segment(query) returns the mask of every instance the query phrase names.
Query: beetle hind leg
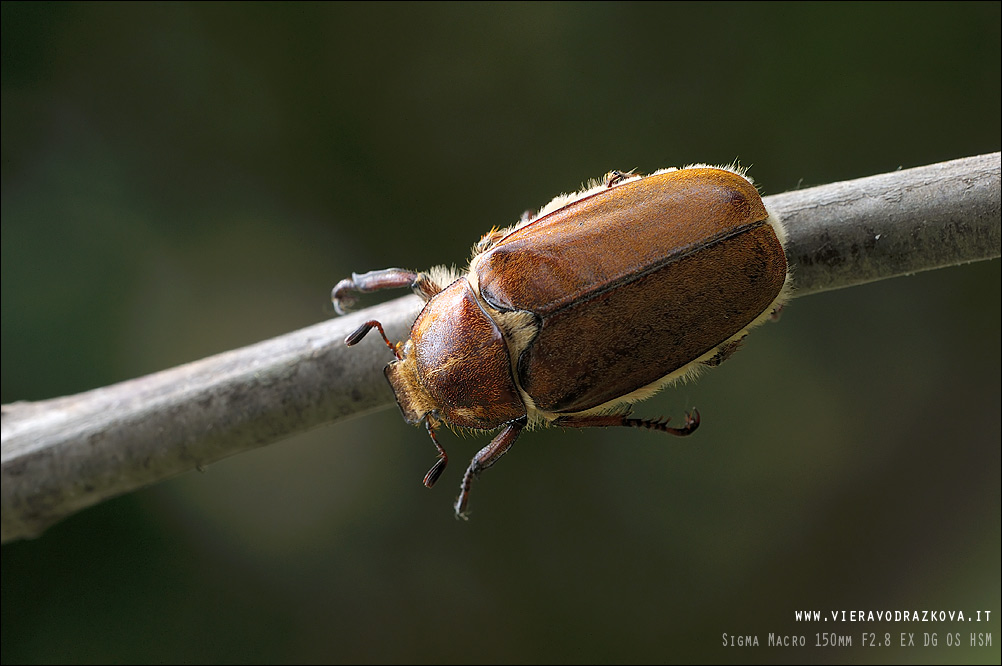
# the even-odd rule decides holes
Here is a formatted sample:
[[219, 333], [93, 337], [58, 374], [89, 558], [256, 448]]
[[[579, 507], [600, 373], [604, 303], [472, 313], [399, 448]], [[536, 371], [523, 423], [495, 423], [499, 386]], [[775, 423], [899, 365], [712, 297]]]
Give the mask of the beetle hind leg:
[[474, 479], [479, 477], [480, 473], [495, 464], [510, 448], [528, 422], [526, 416], [510, 423], [486, 446], [479, 451], [473, 458], [463, 477], [460, 494], [455, 503], [456, 518], [468, 519], [466, 511], [468, 503], [470, 488]]
[[655, 430], [678, 436], [687, 436], [691, 434], [699, 427], [700, 421], [699, 411], [694, 408], [691, 412], [686, 412], [685, 424], [679, 428], [671, 427], [666, 424], [670, 421], [669, 417], [655, 420], [628, 418], [623, 419], [623, 425], [629, 427], [642, 427], [648, 429]]
[[629, 413], [573, 416], [561, 416], [552, 423], [557, 426], [582, 428], [593, 427], [611, 427], [615, 426], [630, 427], [640, 427], [678, 436], [686, 436], [692, 434], [698, 427], [700, 423], [699, 411], [694, 408], [691, 412], [687, 412], [684, 425], [678, 428], [667, 425], [671, 418], [667, 417], [660, 419], [645, 419], [629, 418]]

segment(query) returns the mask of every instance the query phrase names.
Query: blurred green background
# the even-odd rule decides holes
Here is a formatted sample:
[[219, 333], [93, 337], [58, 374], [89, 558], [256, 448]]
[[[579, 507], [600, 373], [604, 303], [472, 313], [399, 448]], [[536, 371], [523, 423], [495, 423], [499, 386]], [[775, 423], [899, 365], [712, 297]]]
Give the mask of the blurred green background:
[[[2, 548], [2, 657], [4, 662], [523, 662], [995, 662], [1000, 660], [1000, 263], [996, 260], [795, 300], [779, 322], [754, 332], [739, 355], [698, 382], [664, 392], [636, 409], [648, 418], [700, 407], [704, 426], [688, 441], [635, 430], [529, 432], [474, 488], [470, 523], [454, 521], [451, 508], [464, 462], [488, 438], [441, 436], [454, 462], [433, 492], [420, 484], [435, 455], [427, 436], [390, 410], [310, 432], [79, 513], [32, 541]], [[282, 334], [332, 316], [329, 288], [353, 270], [463, 262], [480, 233], [610, 170], [741, 161], [766, 194], [1000, 150], [1000, 4], [321, 4], [2, 4], [2, 21], [2, 402], [42, 399], [102, 386]], [[938, 624], [793, 622], [798, 610], [992, 610], [991, 622]], [[721, 635], [804, 634], [808, 648], [724, 648]], [[916, 632], [916, 648], [860, 648], [862, 632]], [[852, 649], [813, 648], [819, 630], [852, 636]], [[993, 632], [993, 647], [968, 648], [971, 631]], [[939, 632], [939, 646], [921, 648], [922, 632]], [[960, 632], [963, 648], [947, 647], [946, 632]]]

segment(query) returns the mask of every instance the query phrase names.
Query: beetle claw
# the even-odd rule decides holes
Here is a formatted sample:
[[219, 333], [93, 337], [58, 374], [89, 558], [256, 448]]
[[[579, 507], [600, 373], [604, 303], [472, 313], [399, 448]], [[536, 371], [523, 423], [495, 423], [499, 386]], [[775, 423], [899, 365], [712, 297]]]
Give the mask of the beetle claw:
[[332, 290], [331, 297], [332, 303], [337, 314], [343, 315], [350, 311], [357, 303], [357, 298], [353, 295], [357, 292], [354, 282], [351, 278], [347, 278], [340, 281]]
[[464, 484], [465, 487], [457, 499], [454, 505], [455, 518], [458, 520], [468, 521], [469, 517], [467, 510], [469, 487]]
[[398, 288], [420, 286], [421, 293], [430, 292], [436, 292], [435, 286], [427, 276], [415, 272], [397, 268], [372, 271], [363, 274], [353, 273], [351, 277], [342, 280], [332, 289], [331, 298], [335, 311], [340, 315], [344, 315], [358, 303], [358, 295], [391, 288]]
[[700, 424], [700, 415], [695, 406], [691, 412], [686, 412], [686, 418], [683, 429], [687, 431], [683, 434], [689, 434], [697, 429]]

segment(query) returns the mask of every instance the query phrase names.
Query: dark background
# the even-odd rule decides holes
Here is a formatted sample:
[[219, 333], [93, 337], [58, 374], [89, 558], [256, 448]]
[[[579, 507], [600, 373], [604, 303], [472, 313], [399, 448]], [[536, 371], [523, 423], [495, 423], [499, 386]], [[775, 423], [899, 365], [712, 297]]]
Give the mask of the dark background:
[[[4, 662], [361, 662], [1000, 661], [1000, 269], [994, 260], [798, 299], [722, 367], [638, 406], [641, 416], [680, 415], [695, 404], [703, 414], [702, 430], [688, 441], [635, 430], [529, 432], [474, 489], [471, 522], [454, 521], [451, 508], [463, 463], [488, 438], [441, 436], [454, 462], [433, 492], [420, 484], [435, 455], [427, 436], [390, 410], [311, 432], [84, 511], [33, 540], [2, 548], [2, 654]], [[541, 4], [465, 5], [4, 4], [2, 9], [2, 401], [45, 399], [105, 385], [278, 335], [330, 317], [329, 289], [352, 270], [464, 262], [479, 235], [609, 170], [742, 161], [765, 194], [1000, 150], [1000, 4], [774, 5]], [[992, 610], [989, 623], [794, 623], [799, 610]], [[799, 634], [812, 646], [819, 630], [852, 636], [853, 649], [722, 648], [722, 634]], [[938, 632], [937, 648], [859, 648], [863, 631], [885, 634]], [[994, 648], [947, 648], [946, 632], [992, 631]]]

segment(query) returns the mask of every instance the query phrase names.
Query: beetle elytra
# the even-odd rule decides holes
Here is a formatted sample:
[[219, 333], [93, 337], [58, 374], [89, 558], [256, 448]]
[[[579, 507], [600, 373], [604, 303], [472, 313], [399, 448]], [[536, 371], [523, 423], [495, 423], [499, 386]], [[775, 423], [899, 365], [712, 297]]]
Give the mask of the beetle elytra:
[[475, 246], [468, 270], [460, 275], [441, 266], [422, 273], [394, 268], [353, 275], [333, 288], [332, 301], [340, 314], [355, 303], [357, 294], [407, 286], [426, 301], [406, 341], [392, 344], [377, 321], [368, 321], [345, 340], [354, 345], [376, 327], [396, 357], [384, 370], [406, 421], [424, 424], [440, 455], [423, 482], [431, 488], [446, 466], [447, 456], [434, 434], [443, 423], [459, 428], [501, 431], [473, 457], [464, 475], [454, 511], [465, 518], [471, 482], [506, 453], [525, 428], [536, 425], [575, 427], [642, 427], [684, 437], [700, 425], [695, 409], [680, 427], [670, 427], [667, 419], [631, 419], [631, 406], [677, 380], [695, 376], [702, 367], [719, 365], [736, 351], [748, 330], [779, 310], [789, 295], [791, 282], [784, 250], [785, 234], [780, 221], [768, 213], [755, 187], [739, 170], [699, 165], [642, 176], [613, 171], [580, 192], [560, 197], [508, 229], [491, 229]]

